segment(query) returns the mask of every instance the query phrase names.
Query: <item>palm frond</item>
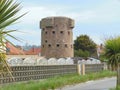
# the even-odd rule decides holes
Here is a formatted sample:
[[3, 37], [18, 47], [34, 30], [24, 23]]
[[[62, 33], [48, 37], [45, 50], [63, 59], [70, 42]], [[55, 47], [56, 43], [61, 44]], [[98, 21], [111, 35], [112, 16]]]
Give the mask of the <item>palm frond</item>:
[[0, 0], [0, 70], [0, 74], [2, 74], [1, 72], [4, 72], [3, 69], [5, 66], [8, 73], [9, 71], [10, 76], [12, 77], [11, 71], [9, 66], [6, 61], [6, 52], [5, 54], [6, 47], [5, 43], [6, 41], [12, 43], [6, 38], [9, 37], [10, 37], [16, 40], [21, 41], [10, 34], [11, 32], [15, 32], [17, 30], [7, 30], [6, 28], [16, 22], [19, 18], [23, 17], [26, 13], [25, 13], [21, 15], [17, 16], [17, 14], [21, 9], [20, 3], [16, 2], [13, 0]]
[[12, 1], [14, 0], [3, 0], [1, 1], [0, 2], [0, 7], [1, 5], [0, 12], [0, 29], [4, 28], [10, 25], [26, 14], [26, 13], [23, 14], [19, 16], [15, 15], [21, 10], [20, 3], [14, 2]]
[[111, 38], [107, 40], [106, 39], [105, 46], [105, 56], [108, 60], [108, 63], [112, 65], [113, 67], [117, 67], [118, 63], [120, 63], [120, 37], [114, 37], [116, 38]]

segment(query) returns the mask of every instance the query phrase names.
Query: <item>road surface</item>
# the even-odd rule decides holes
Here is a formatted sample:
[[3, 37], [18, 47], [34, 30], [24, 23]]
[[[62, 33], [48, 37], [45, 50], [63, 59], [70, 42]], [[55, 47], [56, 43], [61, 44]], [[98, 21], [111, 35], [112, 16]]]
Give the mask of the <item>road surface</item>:
[[112, 88], [116, 86], [116, 78], [114, 77], [110, 78], [105, 78], [100, 80], [90, 81], [84, 83], [73, 85], [67, 86], [56, 90], [109, 90], [109, 88]]

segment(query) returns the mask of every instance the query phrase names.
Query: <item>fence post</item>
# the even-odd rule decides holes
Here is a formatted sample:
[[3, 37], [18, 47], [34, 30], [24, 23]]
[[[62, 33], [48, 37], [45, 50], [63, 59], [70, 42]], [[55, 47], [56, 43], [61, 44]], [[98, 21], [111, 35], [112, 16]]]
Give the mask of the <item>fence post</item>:
[[117, 68], [117, 86], [120, 86], [120, 63]]
[[85, 64], [82, 64], [81, 71], [82, 75], [85, 75]]
[[77, 69], [78, 75], [81, 75], [81, 65], [79, 64], [77, 64]]
[[105, 63], [103, 63], [103, 70], [108, 70], [108, 65]]

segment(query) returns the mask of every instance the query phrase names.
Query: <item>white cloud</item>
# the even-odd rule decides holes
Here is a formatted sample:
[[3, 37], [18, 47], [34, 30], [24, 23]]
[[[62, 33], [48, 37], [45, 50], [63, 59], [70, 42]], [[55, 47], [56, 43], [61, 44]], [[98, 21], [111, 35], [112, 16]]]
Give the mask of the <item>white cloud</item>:
[[[28, 12], [28, 13], [25, 17], [24, 15], [23, 21], [26, 25], [27, 24], [39, 23], [40, 20], [45, 17], [52, 16], [67, 16], [72, 18], [75, 19], [76, 22], [90, 23], [91, 22], [112, 22], [118, 20], [120, 20], [120, 9], [119, 11], [120, 7], [120, 1], [115, 0], [111, 0], [113, 1], [110, 1], [101, 5], [100, 4], [97, 8], [96, 6], [95, 9], [90, 9], [83, 11], [78, 10], [77, 12], [71, 11], [69, 11], [69, 8], [65, 8], [63, 7], [59, 8], [41, 7], [27, 7], [22, 10], [22, 14], [24, 12]], [[68, 9], [68, 11], [66, 10], [64, 9]], [[71, 7], [70, 8], [71, 10]]]
[[114, 0], [111, 1], [99, 6], [99, 7], [94, 8], [96, 9], [91, 9], [83, 11], [79, 12], [81, 11], [75, 12], [70, 13], [68, 14], [64, 14], [71, 17], [75, 19], [77, 21], [75, 22], [88, 23], [94, 23], [92, 22], [100, 23], [104, 23], [113, 22], [120, 21], [120, 1]]
[[21, 13], [28, 12], [22, 19], [24, 23], [31, 24], [38, 22], [43, 18], [46, 17], [50, 16], [54, 16], [55, 15], [55, 11], [50, 10], [52, 11], [50, 11], [48, 8], [42, 7], [26, 7], [28, 8], [24, 8]]
[[119, 18], [120, 14], [120, 9], [119, 11], [120, 7], [120, 1], [115, 0], [111, 0], [113, 1], [110, 1], [102, 5], [99, 5], [99, 7], [95, 8], [96, 9], [85, 11], [90, 13], [84, 13], [83, 17], [85, 18], [85, 17], [88, 19], [82, 19], [84, 20], [80, 19], [80, 22], [84, 21], [85, 22], [99, 22], [97, 23], [102, 22], [103, 23], [110, 22], [114, 22], [115, 20], [115, 22], [120, 20], [120, 16]]
[[[39, 39], [36, 39], [35, 43], [37, 43], [37, 40], [40, 40], [40, 31], [39, 32], [35, 30], [31, 30], [30, 26], [31, 27], [38, 27], [39, 30], [38, 24], [39, 25], [40, 20], [45, 17], [52, 16], [65, 16], [70, 17], [74, 19], [75, 19], [76, 24], [77, 23], [106, 23], [120, 21], [120, 1], [116, 0], [111, 0], [94, 8], [90, 8], [85, 10], [79, 10], [79, 9], [74, 11], [70, 9], [75, 7], [67, 7], [67, 8], [63, 6], [59, 8], [53, 7], [46, 7], [42, 6], [40, 7], [38, 6], [34, 7], [30, 6], [32, 7], [27, 7], [23, 8], [21, 12], [20, 13], [28, 12], [28, 14], [23, 17], [20, 21], [22, 21], [22, 23], [19, 23], [23, 26], [21, 31], [29, 32], [31, 32], [26, 35], [28, 37], [25, 39], [29, 39], [28, 42], [29, 40], [34, 41], [33, 39], [39, 37]], [[98, 36], [94, 36], [94, 35], [92, 36], [90, 35], [92, 39], [94, 39], [95, 42], [99, 43], [100, 41]], [[25, 35], [21, 34], [14, 34], [22, 37], [25, 37]], [[29, 30], [24, 30], [24, 29], [28, 29]], [[74, 38], [76, 37], [75, 35]]]

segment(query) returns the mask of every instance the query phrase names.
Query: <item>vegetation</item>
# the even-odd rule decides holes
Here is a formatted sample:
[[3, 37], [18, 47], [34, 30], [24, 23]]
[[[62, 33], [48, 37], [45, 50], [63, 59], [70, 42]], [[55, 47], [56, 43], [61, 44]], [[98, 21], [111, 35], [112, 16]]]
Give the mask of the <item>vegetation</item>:
[[112, 69], [117, 69], [117, 67], [120, 62], [120, 37], [114, 37], [116, 38], [111, 38], [107, 40], [106, 39], [105, 46], [105, 54], [104, 55], [108, 61], [108, 65], [109, 63], [112, 67]]
[[17, 40], [17, 39], [9, 33], [13, 32], [17, 30], [9, 29], [8, 31], [7, 27], [13, 24], [14, 24], [15, 20], [16, 21], [24, 15], [24, 14], [19, 16], [15, 15], [20, 11], [20, 8], [21, 10], [20, 3], [14, 2], [14, 0], [0, 0], [0, 72], [4, 71], [3, 70], [4, 65], [6, 67], [8, 71], [10, 71], [9, 66], [7, 64], [5, 58], [6, 60], [6, 56], [5, 51], [6, 53], [5, 49], [6, 50], [5, 42], [11, 42], [6, 38], [10, 37], [16, 40]]
[[112, 90], [120, 90], [120, 86], [118, 86], [115, 88], [109, 89]]
[[111, 71], [100, 71], [102, 72], [88, 74], [84, 75], [76, 75], [78, 74], [70, 75], [58, 76], [56, 77], [44, 80], [36, 81], [30, 81], [26, 83], [24, 82], [25, 83], [20, 83], [8, 85], [5, 85], [5, 88], [4, 85], [0, 87], [0, 90], [47, 90], [51, 89], [54, 90], [56, 88], [60, 88], [66, 85], [73, 85], [73, 84], [85, 82], [91, 80], [99, 79], [105, 77], [111, 77], [116, 75], [116, 73]]
[[76, 55], [73, 56], [78, 57], [79, 56], [80, 57], [84, 57], [85, 58], [90, 56], [90, 53], [88, 51], [84, 51], [80, 49], [78, 50], [74, 50], [74, 54]]
[[85, 35], [81, 35], [78, 37], [77, 38], [74, 42], [75, 56], [83, 57], [94, 56], [92, 55], [96, 54], [96, 44], [88, 37], [90, 36]]

